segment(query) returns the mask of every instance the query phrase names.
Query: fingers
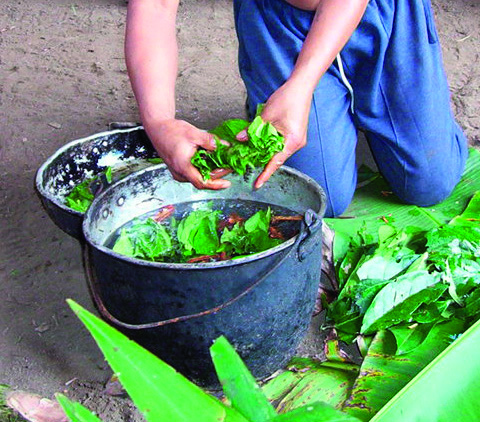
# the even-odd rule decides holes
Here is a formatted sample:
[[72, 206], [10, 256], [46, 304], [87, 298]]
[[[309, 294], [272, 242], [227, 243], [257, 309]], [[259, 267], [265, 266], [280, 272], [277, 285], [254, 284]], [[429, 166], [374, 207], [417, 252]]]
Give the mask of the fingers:
[[230, 169], [223, 169], [219, 168], [212, 171], [210, 174], [211, 179], [215, 180], [223, 177], [228, 174], [232, 173], [232, 170]]
[[274, 155], [265, 167], [261, 174], [259, 175], [254, 184], [254, 189], [260, 189], [264, 184], [279, 167], [281, 167], [291, 154], [285, 150]]
[[278, 168], [282, 166], [289, 157], [304, 146], [306, 142], [306, 139], [300, 140], [296, 139], [291, 136], [287, 136], [285, 139], [285, 144], [284, 149], [280, 152], [274, 155], [272, 158], [267, 164], [262, 172], [258, 177], [254, 184], [254, 188], [258, 189], [262, 187], [264, 184]]
[[239, 141], [244, 142], [248, 141], [248, 134], [247, 129], [244, 129], [236, 135], [236, 139]]
[[231, 184], [229, 181], [220, 178], [214, 179], [204, 180], [202, 176], [194, 166], [190, 166], [184, 174], [185, 178], [191, 183], [198, 189], [208, 189], [217, 190], [229, 188]]
[[193, 138], [191, 140], [192, 143], [207, 150], [215, 150], [216, 148], [216, 143], [214, 135], [207, 132], [202, 131], [198, 131], [198, 134]]
[[[199, 130], [200, 134], [195, 136], [192, 140], [191, 142], [197, 146], [198, 146], [211, 151], [216, 149], [217, 144], [214, 135], [210, 133], [204, 131], [200, 131]], [[220, 139], [219, 142], [224, 145], [226, 146], [230, 146], [230, 145], [227, 141]]]

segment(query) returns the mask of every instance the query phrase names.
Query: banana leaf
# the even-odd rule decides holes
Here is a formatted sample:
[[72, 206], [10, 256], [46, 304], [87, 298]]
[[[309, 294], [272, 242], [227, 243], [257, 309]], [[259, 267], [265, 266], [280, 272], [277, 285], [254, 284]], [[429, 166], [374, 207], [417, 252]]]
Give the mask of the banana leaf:
[[248, 422], [241, 414], [203, 391], [161, 360], [71, 300], [67, 300], [68, 304], [90, 332], [116, 375], [136, 405], [143, 414], [148, 422], [210, 422], [214, 421], [231, 422]]
[[59, 403], [70, 421], [73, 422], [102, 422], [95, 414], [85, 407], [80, 404], [71, 401], [65, 396], [61, 394], [56, 394], [56, 398]]
[[371, 419], [372, 422], [448, 422], [452, 421], [461, 422], [470, 422], [480, 420], [480, 410], [477, 399], [480, 395], [480, 359], [477, 354], [480, 347], [480, 321], [479, 320], [432, 361], [404, 388]]
[[480, 189], [480, 151], [470, 148], [465, 170], [461, 180], [448, 198], [441, 203], [430, 207], [423, 208], [403, 203], [394, 195], [389, 193], [390, 187], [381, 176], [371, 179], [372, 181], [356, 189], [354, 197], [349, 207], [344, 213], [342, 218], [330, 218], [324, 219], [336, 233], [341, 232], [347, 234], [357, 233], [366, 224], [369, 234], [376, 236], [379, 226], [384, 223], [381, 218], [386, 217], [391, 221], [393, 217], [396, 227], [417, 226], [427, 230], [448, 222], [463, 211], [471, 197]]
[[288, 413], [276, 416], [268, 422], [360, 422], [359, 419], [344, 413], [329, 406], [324, 403], [313, 403], [313, 404], [298, 408]]
[[467, 207], [462, 214], [455, 217], [448, 223], [451, 225], [474, 226], [478, 226], [480, 221], [480, 190], [474, 194]]
[[359, 366], [348, 362], [334, 361], [320, 362], [314, 359], [306, 358], [294, 358], [289, 365], [291, 370], [286, 371], [270, 381], [262, 388], [269, 400], [275, 401], [277, 411], [282, 414], [306, 405], [310, 405], [317, 402], [323, 402], [335, 408], [341, 408], [351, 389], [358, 374]]
[[304, 375], [303, 373], [286, 370], [277, 375], [262, 386], [262, 390], [265, 395], [270, 402], [275, 405], [281, 400], [300, 382]]
[[[447, 347], [451, 340], [451, 336], [455, 335], [463, 331], [464, 323], [455, 318], [448, 322], [435, 325], [428, 334], [426, 339], [417, 347], [410, 352], [399, 356], [395, 355], [397, 346], [395, 338], [392, 333], [386, 330], [380, 331], [375, 335], [360, 369], [360, 375], [356, 380], [350, 395], [346, 401], [342, 410], [364, 421], [368, 421], [414, 377], [430, 362]], [[411, 422], [408, 418], [403, 422]]]
[[239, 412], [249, 420], [257, 422], [263, 422], [272, 419], [276, 414], [275, 410], [259, 387], [254, 378], [244, 363], [225, 337], [222, 336], [216, 339], [210, 350], [214, 366], [226, 397], [231, 403], [232, 407]]

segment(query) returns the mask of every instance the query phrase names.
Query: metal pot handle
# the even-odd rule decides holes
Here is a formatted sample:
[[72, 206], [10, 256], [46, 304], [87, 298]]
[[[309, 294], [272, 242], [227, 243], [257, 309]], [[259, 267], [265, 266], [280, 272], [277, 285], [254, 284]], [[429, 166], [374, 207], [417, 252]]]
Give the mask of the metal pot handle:
[[[115, 317], [109, 312], [100, 296], [98, 288], [98, 283], [93, 273], [92, 268], [89, 248], [83, 245], [83, 254], [85, 271], [88, 288], [96, 308], [103, 318], [113, 324], [126, 329], [136, 330], [149, 329], [164, 326], [169, 324], [181, 322], [207, 315], [213, 314], [231, 305], [246, 295], [259, 285], [275, 271], [286, 259], [289, 255], [288, 251], [273, 267], [271, 267], [268, 271], [239, 294], [220, 305], [194, 314], [186, 315], [160, 321], [142, 324], [131, 324], [121, 321]], [[296, 249], [299, 261], [305, 260], [304, 252], [301, 252], [301, 248], [309, 238], [316, 230], [312, 231], [310, 226], [319, 220], [321, 225], [321, 220], [315, 212], [307, 210], [301, 229], [293, 246], [294, 250]], [[312, 212], [316, 218], [310, 218], [308, 215]], [[307, 255], [311, 252], [307, 250]]]

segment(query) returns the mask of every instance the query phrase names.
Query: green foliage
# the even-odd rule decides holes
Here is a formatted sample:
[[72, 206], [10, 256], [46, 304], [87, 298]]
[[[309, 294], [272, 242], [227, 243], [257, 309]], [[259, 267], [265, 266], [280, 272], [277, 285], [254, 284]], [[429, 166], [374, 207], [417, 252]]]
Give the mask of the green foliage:
[[195, 256], [212, 256], [224, 252], [229, 257], [241, 256], [264, 251], [280, 244], [283, 240], [271, 238], [268, 234], [271, 220], [271, 209], [259, 210], [244, 222], [238, 222], [230, 229], [224, 226], [223, 231], [218, 229], [221, 212], [212, 210], [210, 206], [205, 209], [197, 210], [190, 213], [178, 222], [173, 218], [167, 226], [157, 222], [151, 218], [145, 220], [135, 219], [132, 225], [122, 229], [113, 246], [114, 251], [123, 255], [151, 261], [163, 261], [184, 262]]
[[105, 171], [102, 172], [98, 175], [92, 178], [88, 178], [83, 181], [74, 187], [70, 193], [65, 197], [65, 202], [67, 206], [76, 211], [83, 213], [87, 211], [94, 199], [94, 194], [91, 189], [94, 182], [102, 179], [102, 175], [105, 179], [107, 184], [112, 184], [112, 167], [107, 167]]
[[165, 257], [172, 256], [174, 252], [173, 247], [173, 241], [171, 235], [164, 226], [156, 222], [153, 219], [149, 218], [143, 221], [134, 220], [133, 224], [127, 228], [123, 228], [120, 235], [113, 246], [113, 250], [118, 253], [128, 256], [136, 257], [147, 260], [154, 261], [161, 257]]
[[[233, 348], [224, 337], [217, 339], [211, 349], [212, 358], [226, 395], [232, 406], [225, 404], [203, 391], [165, 363], [71, 300], [67, 300], [70, 306], [92, 335], [118, 378], [148, 422], [267, 422], [306, 422], [313, 421], [336, 422], [358, 422], [358, 419], [341, 412], [324, 403], [313, 403], [278, 416]], [[80, 405], [71, 402], [59, 394], [59, 402], [72, 422], [98, 422], [98, 418]]]
[[56, 398], [59, 403], [70, 421], [75, 422], [101, 422], [101, 420], [92, 412], [80, 404], [75, 402], [70, 401], [68, 398], [61, 394], [56, 394]]
[[219, 238], [217, 232], [218, 217], [221, 211], [203, 210], [198, 210], [190, 213], [186, 218], [182, 219], [178, 225], [177, 236], [179, 242], [184, 250], [183, 254], [187, 256], [195, 254], [202, 255], [211, 255], [215, 254], [220, 244]]
[[230, 402], [233, 408], [240, 412], [243, 416], [250, 420], [257, 422], [267, 422], [276, 415], [275, 411], [266, 397], [259, 388], [254, 378], [233, 348], [228, 342], [225, 337], [220, 337], [214, 343], [210, 349], [214, 366], [226, 397]]
[[478, 374], [480, 370], [480, 361], [474, 351], [480, 349], [480, 321], [478, 321], [434, 359], [391, 400], [370, 420], [374, 422], [395, 422], [414, 421], [429, 422], [466, 421], [479, 420], [478, 395], [480, 391], [480, 378]]
[[211, 422], [215, 421], [236, 422], [248, 421], [236, 411], [203, 391], [165, 363], [149, 352], [130, 340], [125, 336], [74, 302], [69, 300], [69, 305], [91, 333], [119, 380], [148, 422], [178, 422], [182, 421]]
[[[338, 340], [327, 341], [327, 361], [322, 362], [309, 358], [295, 358], [286, 370], [266, 384], [263, 389], [268, 398], [276, 404], [276, 408], [278, 412], [290, 411], [302, 406], [307, 406], [320, 400], [361, 420], [368, 421], [437, 356], [451, 344], [451, 339], [464, 330], [464, 323], [457, 319], [435, 325], [416, 346], [401, 355], [396, 354], [396, 350], [409, 342], [399, 343], [397, 338], [388, 330], [383, 330], [376, 333], [368, 347], [361, 365], [354, 364], [348, 361], [348, 357], [341, 355]], [[408, 405], [417, 405], [414, 401]]]
[[[340, 289], [339, 297], [329, 307], [327, 313], [328, 322], [333, 324], [342, 340], [352, 342], [358, 334], [371, 335], [382, 329], [399, 326], [394, 332], [399, 339], [405, 333], [407, 343], [398, 349], [398, 353], [404, 353], [420, 341], [434, 324], [456, 317], [475, 320], [480, 311], [480, 221], [470, 216], [480, 214], [480, 202], [476, 193], [463, 214], [453, 219], [451, 223], [428, 230], [411, 227], [396, 229], [391, 223], [379, 227], [377, 243], [371, 243], [367, 237], [360, 235], [353, 239], [348, 247], [343, 246], [336, 266]], [[417, 327], [412, 337], [404, 327], [413, 325]], [[419, 328], [418, 324], [429, 324]]]
[[330, 361], [322, 362], [304, 358], [294, 358], [289, 365], [287, 370], [266, 384], [263, 389], [268, 398], [276, 403], [277, 412], [283, 413], [317, 402], [323, 402], [340, 410], [343, 403], [348, 397], [350, 391], [358, 374], [359, 366], [346, 362], [334, 362]]
[[65, 197], [65, 202], [67, 206], [76, 211], [83, 213], [87, 211], [93, 201], [94, 197], [93, 193], [90, 190], [90, 186], [93, 181], [97, 179], [94, 178], [89, 178], [74, 187], [70, 193]]
[[309, 405], [297, 408], [287, 413], [279, 415], [272, 419], [271, 422], [360, 422], [357, 418], [351, 416], [335, 409], [324, 403], [315, 402]]
[[[213, 152], [199, 149], [192, 158], [191, 162], [200, 172], [205, 180], [210, 179], [210, 173], [215, 169], [219, 168], [230, 169], [239, 174], [244, 175], [248, 169], [252, 169], [265, 166], [275, 154], [283, 150], [284, 144], [284, 139], [270, 122], [264, 122], [258, 113], [256, 118], [249, 124], [247, 121], [239, 119], [227, 120], [211, 131], [216, 137], [216, 148]], [[241, 131], [247, 128], [248, 141], [242, 142], [238, 141], [236, 137]], [[220, 140], [226, 141], [231, 145], [223, 145]]]
[[267, 210], [261, 210], [253, 215], [243, 223], [236, 223], [231, 229], [225, 228], [221, 237], [222, 246], [219, 250], [226, 251], [228, 254], [240, 256], [263, 251], [281, 244], [282, 240], [269, 237], [269, 230], [271, 219], [271, 211], [269, 207]]
[[[396, 342], [399, 340], [387, 330], [377, 332], [372, 341], [359, 370], [359, 375], [356, 380], [347, 400], [341, 405], [344, 411], [363, 420], [367, 421], [374, 415], [387, 403], [430, 362], [450, 344], [450, 336], [464, 331], [464, 324], [456, 318], [451, 321], [437, 324], [427, 335], [424, 341], [415, 346], [407, 353], [398, 354], [398, 348], [404, 345]], [[412, 401], [411, 405], [416, 405]]]

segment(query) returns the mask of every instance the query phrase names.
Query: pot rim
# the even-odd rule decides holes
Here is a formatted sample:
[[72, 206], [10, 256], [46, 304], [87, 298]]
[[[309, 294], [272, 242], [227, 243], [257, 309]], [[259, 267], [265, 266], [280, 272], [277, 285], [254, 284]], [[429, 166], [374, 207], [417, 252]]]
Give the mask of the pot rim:
[[58, 196], [54, 195], [46, 189], [44, 187], [45, 178], [44, 177], [45, 172], [52, 163], [52, 162], [71, 148], [79, 144], [94, 140], [98, 138], [105, 137], [119, 133], [127, 133], [139, 130], [144, 130], [143, 125], [131, 128], [123, 129], [118, 129], [96, 133], [89, 136], [71, 141], [61, 147], [50, 156], [47, 159], [38, 169], [35, 176], [35, 187], [38, 193], [44, 198], [51, 202], [64, 211], [80, 217], [84, 217], [85, 213], [72, 209], [63, 202], [59, 200]]
[[[235, 266], [262, 259], [280, 252], [292, 246], [297, 240], [298, 234], [287, 240], [279, 245], [261, 252], [253, 254], [240, 258], [221, 261], [202, 263], [170, 263], [149, 261], [123, 255], [115, 252], [110, 248], [93, 240], [87, 226], [90, 222], [90, 216], [97, 203], [101, 201], [106, 194], [120, 184], [125, 183], [131, 178], [138, 177], [145, 172], [150, 172], [162, 167], [165, 168], [165, 164], [159, 164], [147, 168], [129, 175], [108, 187], [108, 188], [94, 199], [91, 205], [84, 215], [82, 225], [82, 229], [85, 241], [89, 246], [115, 258], [128, 263], [140, 265], [146, 267], [177, 270], [186, 270], [213, 269], [225, 267]], [[326, 195], [323, 189], [314, 179], [299, 171], [291, 167], [283, 165], [276, 171], [284, 171], [295, 175], [303, 179], [316, 190], [321, 200], [319, 209], [313, 211], [318, 215], [320, 219], [323, 219], [326, 208]]]

